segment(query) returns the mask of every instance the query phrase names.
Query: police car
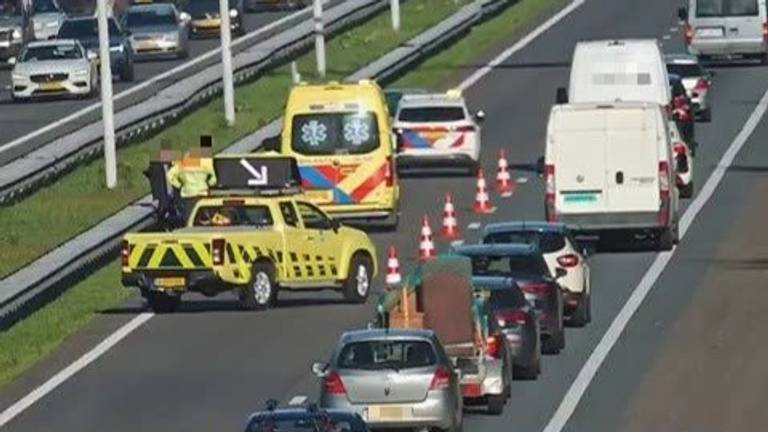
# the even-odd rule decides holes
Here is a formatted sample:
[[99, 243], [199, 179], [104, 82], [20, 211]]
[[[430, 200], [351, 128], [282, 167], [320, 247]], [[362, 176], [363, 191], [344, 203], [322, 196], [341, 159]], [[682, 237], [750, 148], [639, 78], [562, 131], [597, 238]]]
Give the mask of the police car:
[[474, 171], [479, 159], [481, 148], [481, 124], [485, 114], [481, 111], [471, 114], [461, 93], [453, 89], [446, 93], [434, 94], [405, 94], [400, 101], [394, 121], [393, 128], [397, 136], [398, 151], [397, 162], [399, 168], [408, 168], [426, 166], [452, 166], [467, 167]]
[[295, 159], [277, 155], [216, 157], [214, 164], [218, 183], [209, 196], [200, 199], [195, 205], [184, 227], [168, 232], [152, 232], [132, 233], [125, 236], [122, 247], [122, 282], [125, 287], [137, 287], [153, 311], [170, 312], [177, 308], [184, 293], [198, 292], [211, 297], [226, 291], [235, 290], [244, 308], [253, 310], [264, 309], [276, 302], [278, 290], [293, 290], [330, 288], [341, 291], [346, 301], [357, 303], [365, 302], [377, 271], [375, 246], [363, 231], [341, 225], [303, 197], [298, 186], [301, 181]]

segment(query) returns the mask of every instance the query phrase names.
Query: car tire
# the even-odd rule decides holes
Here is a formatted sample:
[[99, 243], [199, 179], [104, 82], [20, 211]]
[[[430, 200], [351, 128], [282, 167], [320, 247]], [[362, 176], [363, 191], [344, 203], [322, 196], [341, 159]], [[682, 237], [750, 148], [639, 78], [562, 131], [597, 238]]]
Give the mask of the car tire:
[[580, 300], [576, 309], [572, 313], [569, 322], [570, 325], [574, 327], [583, 327], [587, 325], [591, 320], [591, 298], [590, 294], [586, 293], [587, 294], [582, 294]]
[[688, 199], [693, 197], [694, 191], [694, 184], [695, 183], [691, 182], [690, 183], [680, 188], [679, 193], [680, 193], [680, 197], [683, 198]]
[[369, 295], [372, 282], [372, 263], [370, 258], [362, 253], [356, 253], [351, 259], [347, 277], [343, 284], [343, 292], [344, 298], [347, 302], [359, 304], [365, 303]]
[[561, 329], [551, 336], [543, 341], [542, 346], [542, 353], [549, 355], [555, 355], [560, 354], [561, 350], [565, 348], [565, 338], [564, 329]]
[[513, 369], [513, 375], [515, 380], [526, 380], [524, 381], [536, 380], [539, 374], [540, 362], [537, 358], [536, 363], [526, 366], [515, 366]]
[[175, 295], [170, 295], [160, 292], [152, 291], [148, 293], [146, 298], [148, 306], [153, 312], [158, 314], [171, 313], [177, 310], [181, 302], [181, 296]]
[[133, 82], [135, 78], [135, 73], [134, 66], [133, 62], [129, 60], [126, 64], [124, 64], [120, 71], [120, 80], [127, 82]]
[[493, 415], [501, 415], [503, 412], [504, 406], [506, 402], [506, 398], [504, 394], [498, 395], [487, 395], [487, 410], [488, 414]]
[[181, 59], [187, 59], [189, 56], [189, 52], [187, 48], [183, 48], [177, 55], [177, 59], [183, 60]]
[[712, 107], [708, 108], [700, 114], [699, 119], [701, 122], [708, 123], [712, 121], [712, 115], [711, 108]]
[[240, 292], [240, 303], [243, 308], [247, 310], [264, 310], [275, 304], [277, 296], [278, 287], [275, 280], [275, 269], [272, 264], [264, 262], [258, 262], [253, 265], [251, 279], [246, 287], [242, 288]]

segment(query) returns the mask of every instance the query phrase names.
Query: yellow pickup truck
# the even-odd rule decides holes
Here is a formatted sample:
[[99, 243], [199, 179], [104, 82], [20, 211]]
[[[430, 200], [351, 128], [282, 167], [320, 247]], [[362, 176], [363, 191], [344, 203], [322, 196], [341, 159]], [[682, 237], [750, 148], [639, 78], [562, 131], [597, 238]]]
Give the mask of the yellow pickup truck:
[[[185, 227], [169, 232], [132, 233], [125, 236], [121, 253], [123, 286], [138, 287], [153, 311], [170, 312], [178, 308], [183, 292], [199, 292], [210, 297], [233, 289], [238, 295], [242, 306], [253, 310], [264, 309], [275, 303], [279, 289], [299, 290], [328, 288], [341, 290], [347, 301], [358, 303], [365, 302], [377, 271], [375, 247], [365, 232], [341, 225], [311, 203], [303, 199], [300, 193], [292, 194], [253, 191], [249, 195], [217, 196], [214, 190], [211, 196], [198, 200]], [[259, 181], [266, 183], [267, 169], [252, 158], [228, 157], [229, 162], [250, 166], [247, 172], [260, 174]], [[233, 163], [223, 170], [217, 162], [217, 170], [226, 181], [233, 171]]]

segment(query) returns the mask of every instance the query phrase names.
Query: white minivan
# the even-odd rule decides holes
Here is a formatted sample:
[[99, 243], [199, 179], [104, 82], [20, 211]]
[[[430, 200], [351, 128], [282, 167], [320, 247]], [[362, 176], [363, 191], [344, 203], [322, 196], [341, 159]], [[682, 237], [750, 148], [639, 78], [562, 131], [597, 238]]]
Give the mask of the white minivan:
[[736, 57], [756, 58], [765, 62], [768, 55], [768, 29], [766, 9], [766, 0], [689, 0], [689, 7], [678, 9], [678, 15], [681, 20], [686, 22], [684, 37], [689, 53], [705, 59], [710, 58], [719, 58], [730, 59]]
[[675, 170], [665, 109], [656, 103], [638, 102], [617, 102], [613, 103], [580, 103], [556, 105], [552, 108], [548, 122], [544, 163], [545, 191], [545, 210], [547, 221], [562, 222], [575, 226], [578, 233], [601, 235], [615, 233], [640, 234], [654, 239], [659, 250], [670, 250], [678, 239], [678, 192], [675, 186]]
[[651, 102], [667, 106], [671, 100], [666, 64], [658, 42], [653, 39], [627, 39], [625, 40], [608, 40], [586, 41], [577, 43], [573, 54], [568, 91], [558, 89], [557, 103], [611, 102], [626, 101]]

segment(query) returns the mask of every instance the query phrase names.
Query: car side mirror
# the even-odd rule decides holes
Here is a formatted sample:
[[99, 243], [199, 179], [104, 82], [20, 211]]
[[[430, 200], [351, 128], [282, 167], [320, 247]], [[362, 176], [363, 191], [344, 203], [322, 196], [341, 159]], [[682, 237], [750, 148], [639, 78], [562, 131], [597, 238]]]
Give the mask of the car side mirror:
[[330, 225], [331, 229], [335, 232], [338, 232], [341, 226], [341, 224], [338, 220], [334, 219], [330, 219]]
[[568, 273], [565, 269], [558, 267], [555, 271], [555, 279], [560, 279], [568, 274]]
[[453, 370], [456, 375], [459, 382], [461, 381], [462, 377], [462, 370], [459, 368], [454, 368]]
[[9, 59], [8, 57], [7, 63], [10, 65], [14, 65], [18, 62], [17, 61], [16, 57], [10, 57]]
[[276, 135], [278, 136], [269, 137], [263, 140], [261, 144], [261, 150], [266, 151], [279, 151], [281, 140], [281, 135]]
[[179, 18], [182, 24], [187, 25], [191, 20], [191, 16], [189, 13], [185, 12], [181, 12], [179, 16]]
[[328, 363], [320, 362], [314, 362], [311, 369], [314, 374], [318, 377], [322, 378], [328, 375], [328, 370], [330, 365]]
[[87, 55], [87, 59], [92, 61], [97, 59], [98, 57], [98, 56], [95, 52], [91, 51], [88, 51], [86, 57]]
[[537, 160], [535, 169], [539, 176], [541, 176], [544, 174], [545, 164], [545, 158], [546, 157], [542, 156], [537, 159]]
[[567, 104], [569, 99], [567, 89], [564, 87], [558, 87], [556, 90], [556, 104]]
[[687, 21], [688, 19], [688, 12], [686, 8], [684, 7], [680, 7], [677, 11], [677, 15], [680, 21]]
[[475, 113], [474, 117], [477, 122], [483, 122], [485, 119], [486, 115], [485, 115], [484, 111], [480, 110]]
[[706, 73], [706, 74], [708, 78], [712, 78], [716, 76], [717, 75], [716, 71], [712, 70], [708, 70]]

